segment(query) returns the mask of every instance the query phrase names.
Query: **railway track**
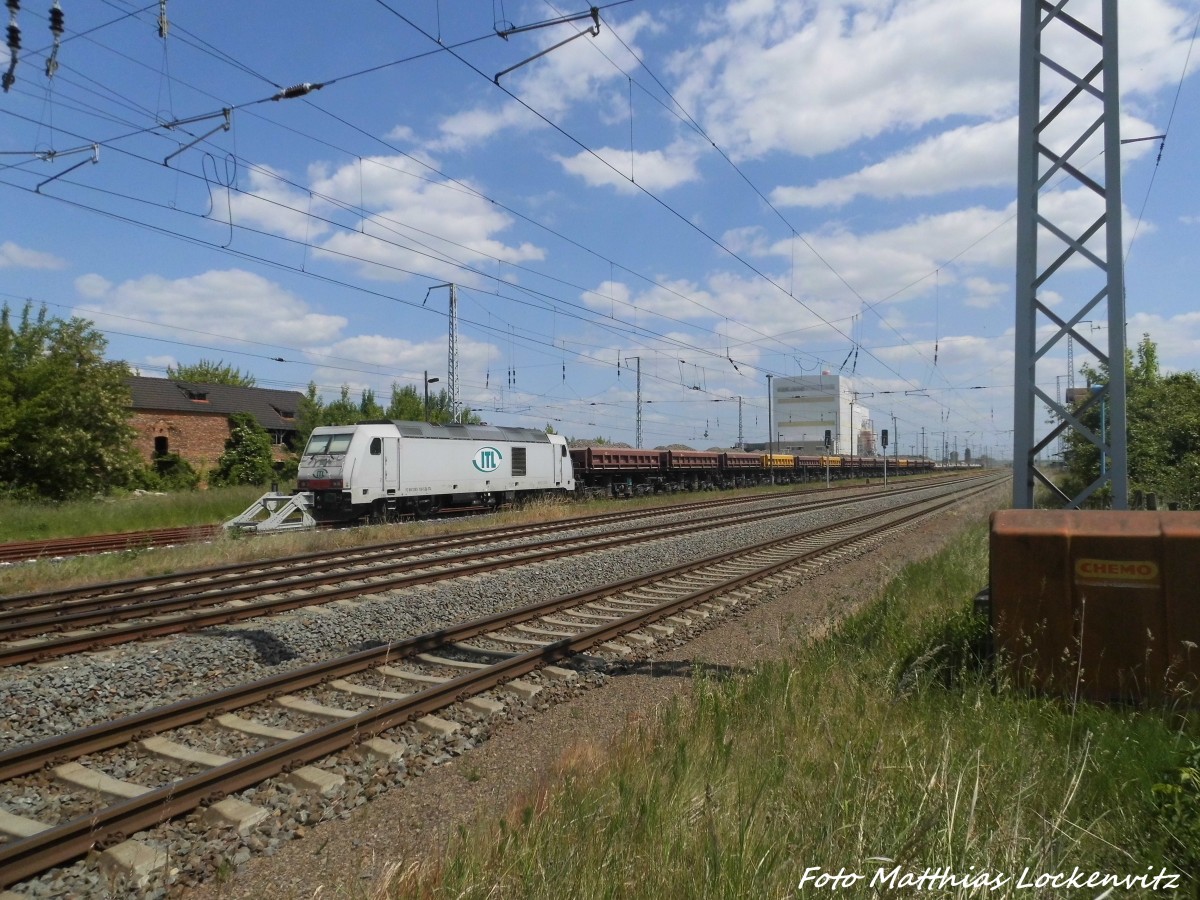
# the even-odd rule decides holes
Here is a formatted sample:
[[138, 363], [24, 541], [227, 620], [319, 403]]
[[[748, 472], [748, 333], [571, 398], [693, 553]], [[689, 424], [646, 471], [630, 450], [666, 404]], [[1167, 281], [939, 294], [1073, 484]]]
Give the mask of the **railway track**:
[[199, 525], [88, 536], [26, 541], [13, 541], [0, 543], [0, 563], [10, 563], [52, 559], [88, 554], [126, 551], [208, 541], [220, 534], [223, 528], [215, 525]]
[[[75, 537], [0, 542], [0, 564], [59, 559], [81, 555], [148, 549], [211, 541], [225, 531], [221, 525], [196, 525]], [[455, 510], [454, 516], [447, 514], [446, 518], [458, 517], [473, 512], [488, 512], [485, 507]], [[726, 498], [723, 502], [736, 502], [746, 498]], [[842, 490], [839, 485], [828, 490]], [[922, 483], [934, 483], [927, 479], [922, 479]]]
[[320, 805], [323, 796], [343, 790], [346, 777], [338, 760], [348, 752], [385, 763], [402, 757], [422, 731], [445, 739], [478, 716], [496, 713], [505, 702], [525, 702], [557, 681], [579, 677], [579, 653], [607, 659], [639, 655], [656, 642], [748, 601], [754, 593], [790, 582], [802, 573], [878, 541], [995, 484], [990, 480], [741, 548], [606, 585], [465, 622], [12, 749], [0, 755], [0, 780], [7, 805], [43, 811], [43, 817], [2, 812], [0, 829], [10, 837], [0, 848], [0, 887], [7, 887], [97, 850], [100, 864], [131, 883], [165, 867], [165, 853], [149, 835], [136, 842], [130, 836], [196, 811], [197, 826], [251, 828], [271, 812], [232, 794], [282, 779]]
[[[46, 661], [55, 657], [248, 620], [291, 610], [507, 568], [702, 531], [841, 506], [847, 502], [844, 498], [797, 499], [793, 497], [773, 498], [776, 505], [765, 511], [757, 506], [730, 512], [749, 501], [729, 498], [688, 505], [686, 522], [661, 521], [663, 510], [627, 512], [541, 524], [493, 528], [469, 534], [381, 543], [348, 551], [318, 552], [247, 564], [240, 564], [92, 586], [0, 597], [0, 667]], [[929, 490], [928, 483], [888, 491], [891, 498]], [[613, 528], [631, 520], [636, 524]]]

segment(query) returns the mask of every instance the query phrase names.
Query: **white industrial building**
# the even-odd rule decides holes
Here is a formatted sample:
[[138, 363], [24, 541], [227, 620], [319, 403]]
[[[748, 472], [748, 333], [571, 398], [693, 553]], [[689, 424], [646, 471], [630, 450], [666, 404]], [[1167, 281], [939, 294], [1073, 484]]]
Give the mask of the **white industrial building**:
[[824, 372], [818, 375], [772, 378], [771, 395], [774, 445], [777, 452], [794, 453], [800, 455], [821, 455], [825, 453], [825, 432], [829, 430], [831, 442], [829, 453], [836, 455], [872, 456], [883, 451], [876, 446], [876, 437], [868, 408], [857, 399], [853, 381], [843, 376]]

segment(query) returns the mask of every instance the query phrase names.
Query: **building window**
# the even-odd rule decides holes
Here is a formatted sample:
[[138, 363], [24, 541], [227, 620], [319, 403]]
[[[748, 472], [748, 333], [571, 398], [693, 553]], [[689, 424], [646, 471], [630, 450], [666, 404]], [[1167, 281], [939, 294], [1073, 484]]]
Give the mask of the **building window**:
[[188, 399], [197, 402], [208, 402], [207, 392], [196, 391], [188, 389], [184, 391]]
[[169, 442], [167, 436], [156, 436], [154, 439], [154, 456], [164, 456], [169, 452], [168, 447]]

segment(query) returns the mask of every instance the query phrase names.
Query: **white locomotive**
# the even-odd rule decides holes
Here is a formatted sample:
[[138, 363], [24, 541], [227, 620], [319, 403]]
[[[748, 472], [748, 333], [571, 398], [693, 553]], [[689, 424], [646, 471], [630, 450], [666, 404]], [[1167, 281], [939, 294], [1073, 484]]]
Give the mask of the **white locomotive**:
[[572, 462], [564, 437], [532, 429], [482, 425], [442, 425], [405, 421], [374, 421], [351, 426], [325, 426], [314, 429], [298, 465], [298, 490], [312, 493], [312, 515], [320, 522], [348, 521], [365, 518], [384, 521], [413, 516], [421, 517], [454, 507], [492, 508], [546, 493], [569, 495], [575, 490]]

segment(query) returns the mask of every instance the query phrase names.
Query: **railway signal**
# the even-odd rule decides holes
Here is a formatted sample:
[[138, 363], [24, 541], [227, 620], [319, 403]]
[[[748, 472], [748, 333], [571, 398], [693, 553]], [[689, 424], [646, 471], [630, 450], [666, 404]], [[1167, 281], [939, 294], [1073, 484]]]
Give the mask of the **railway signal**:
[[883, 484], [886, 489], [887, 483], [886, 450], [888, 446], [888, 440], [889, 434], [887, 429], [882, 429], [881, 436], [881, 443], [884, 451], [883, 456]]

